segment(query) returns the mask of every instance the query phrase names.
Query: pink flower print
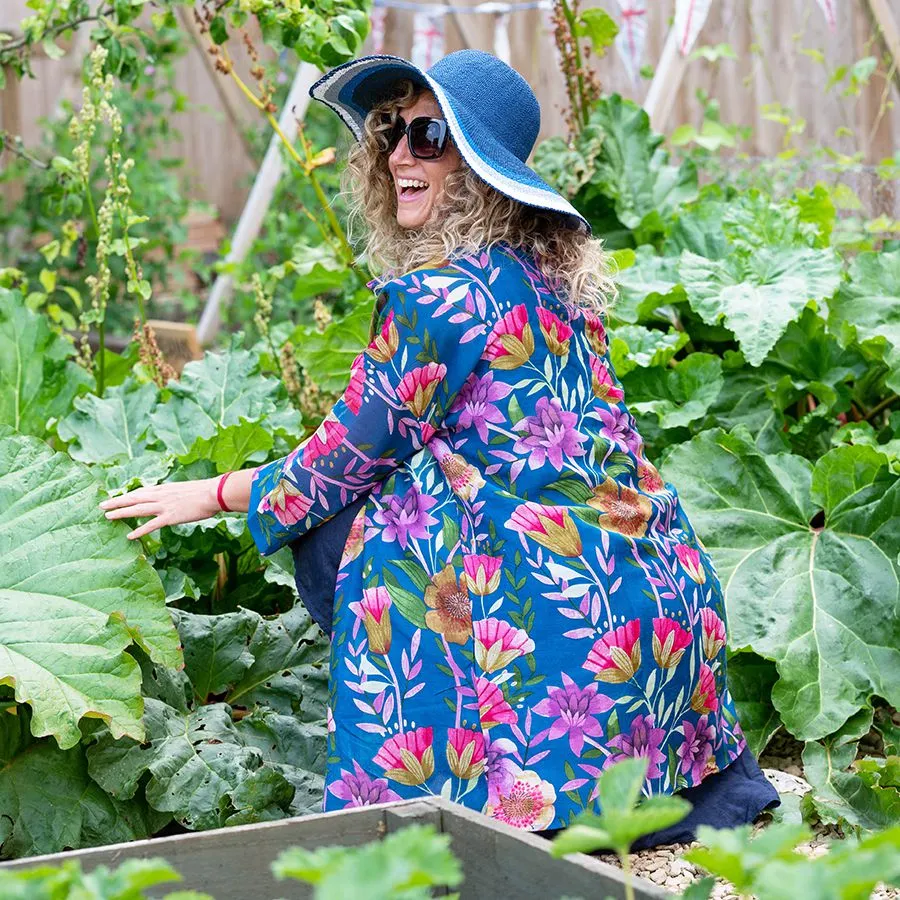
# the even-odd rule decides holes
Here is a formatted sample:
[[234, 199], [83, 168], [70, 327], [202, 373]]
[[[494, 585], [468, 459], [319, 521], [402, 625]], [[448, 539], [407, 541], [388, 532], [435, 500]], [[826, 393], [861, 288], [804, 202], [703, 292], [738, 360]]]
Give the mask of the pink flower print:
[[359, 556], [363, 549], [366, 514], [364, 507], [358, 513], [351, 524], [343, 549], [339, 568], [342, 569], [348, 564]]
[[568, 734], [570, 748], [574, 754], [581, 755], [584, 743], [584, 736], [598, 737], [602, 736], [602, 728], [594, 715], [609, 710], [614, 706], [614, 700], [603, 694], [598, 693], [598, 685], [595, 681], [583, 688], [579, 687], [564, 671], [561, 675], [564, 687], [547, 687], [548, 697], [537, 703], [533, 708], [534, 712], [542, 716], [553, 717], [554, 721], [550, 727], [548, 737], [552, 740]]
[[704, 568], [700, 560], [699, 550], [692, 547], [687, 544], [680, 543], [674, 545], [674, 550], [682, 566], [691, 579], [698, 584], [704, 584], [706, 580], [706, 576]]
[[692, 642], [691, 634], [687, 631], [675, 620], [665, 617], [652, 619], [653, 629], [652, 647], [654, 659], [661, 668], [669, 669], [675, 666], [680, 662], [685, 650]]
[[498, 738], [493, 740], [488, 739], [486, 745], [486, 769], [488, 785], [488, 800], [492, 803], [498, 802], [500, 794], [509, 793], [512, 788], [518, 768], [514, 760], [506, 757], [516, 753], [516, 745], [508, 738]]
[[438, 459], [441, 470], [447, 479], [454, 494], [466, 501], [472, 501], [476, 499], [478, 491], [485, 485], [485, 481], [479, 470], [474, 466], [468, 464], [460, 454], [450, 453]]
[[662, 774], [658, 764], [665, 761], [665, 756], [659, 749], [665, 733], [665, 729], [654, 727], [654, 717], [650, 715], [638, 715], [632, 722], [628, 733], [621, 733], [609, 739], [607, 743], [619, 751], [606, 759], [604, 768], [630, 757], [648, 757], [650, 764], [646, 775], [648, 779], [657, 778]]
[[364, 590], [362, 600], [351, 602], [348, 606], [363, 622], [369, 641], [369, 650], [373, 653], [383, 655], [390, 650], [392, 634], [391, 623], [388, 610], [392, 603], [386, 587], [380, 586]]
[[702, 781], [706, 773], [708, 763], [713, 754], [713, 743], [715, 739], [715, 727], [708, 723], [707, 715], [702, 715], [694, 726], [686, 718], [681, 725], [684, 735], [684, 741], [678, 748], [676, 752], [681, 761], [680, 769], [682, 773], [686, 775], [690, 772], [689, 786], [696, 786]]
[[616, 385], [607, 366], [599, 356], [590, 356], [590, 365], [592, 376], [592, 389], [595, 396], [610, 403], [616, 403], [624, 398], [624, 391]]
[[690, 703], [692, 709], [701, 715], [715, 711], [718, 707], [718, 700], [716, 692], [715, 678], [711, 668], [703, 662], [700, 667], [697, 684], [693, 692]]
[[433, 727], [420, 727], [413, 730], [398, 734], [387, 739], [372, 760], [384, 769], [387, 778], [409, 786], [422, 784], [430, 778], [434, 771]]
[[302, 461], [304, 466], [309, 466], [318, 459], [340, 446], [349, 430], [330, 413], [322, 422], [316, 431], [308, 440], [303, 449]]
[[520, 303], [498, 321], [488, 338], [482, 358], [489, 361], [490, 368], [509, 370], [516, 368], [526, 363], [534, 353], [534, 344], [533, 333], [529, 324], [526, 306]]
[[584, 315], [585, 321], [585, 332], [594, 351], [600, 356], [604, 356], [608, 349], [606, 332], [601, 318], [591, 311], [585, 311]]
[[725, 624], [715, 611], [708, 607], [704, 607], [700, 613], [702, 629], [703, 649], [705, 657], [709, 660], [714, 659], [726, 645], [726, 637]]
[[585, 451], [581, 444], [588, 438], [575, 429], [579, 416], [574, 412], [563, 411], [559, 398], [543, 396], [537, 400], [534, 415], [523, 418], [513, 426], [515, 430], [523, 432], [523, 436], [516, 441], [513, 450], [518, 453], [529, 453], [528, 465], [530, 469], [540, 468], [548, 459], [557, 472], [561, 470], [564, 456], [572, 457], [585, 455]]
[[657, 469], [651, 463], [639, 461], [637, 466], [638, 484], [639, 488], [646, 493], [656, 494], [665, 490], [665, 484]]
[[463, 562], [466, 579], [469, 590], [481, 596], [492, 593], [497, 590], [500, 581], [503, 558], [479, 554], [469, 554], [463, 556]]
[[499, 686], [495, 684], [486, 677], [479, 675], [476, 679], [476, 702], [465, 706], [468, 709], [478, 709], [482, 728], [486, 730], [498, 724], [515, 724], [517, 720], [517, 714], [506, 700]]
[[437, 504], [437, 500], [429, 496], [421, 494], [417, 485], [413, 485], [404, 495], [393, 494], [387, 497], [382, 508], [376, 511], [373, 518], [376, 523], [385, 526], [382, 537], [387, 543], [397, 540], [402, 548], [406, 549], [409, 538], [422, 539], [428, 536], [428, 527], [437, 524], [437, 520], [429, 514], [428, 510]]
[[312, 500], [304, 494], [291, 482], [286, 478], [282, 477], [271, 491], [260, 501], [260, 512], [272, 512], [278, 522], [286, 526], [294, 525], [306, 517], [312, 505]]
[[379, 333], [370, 343], [364, 352], [377, 362], [386, 363], [394, 356], [399, 345], [399, 334], [394, 319], [394, 314], [392, 310], [386, 318]]
[[497, 424], [505, 422], [505, 417], [494, 402], [504, 398], [512, 391], [512, 385], [494, 382], [494, 372], [490, 372], [480, 377], [474, 373], [469, 376], [450, 408], [450, 412], [460, 412], [459, 427], [466, 428], [474, 426], [481, 440], [487, 444], [488, 438], [487, 423]]
[[582, 541], [575, 524], [565, 507], [547, 506], [529, 501], [519, 505], [505, 525], [529, 537], [548, 549], [561, 555], [572, 557], [579, 556], [582, 551]]
[[354, 773], [341, 769], [341, 780], [329, 785], [327, 790], [340, 799], [346, 801], [344, 809], [388, 802], [402, 799], [397, 793], [390, 789], [386, 778], [372, 778], [365, 772], [357, 761], [353, 760]]
[[446, 753], [448, 764], [453, 774], [462, 779], [478, 778], [484, 771], [486, 762], [485, 741], [483, 734], [479, 731], [463, 728], [449, 728], [446, 749]]
[[632, 678], [641, 665], [641, 653], [639, 640], [640, 634], [640, 619], [634, 619], [604, 634], [592, 647], [582, 668], [595, 672], [595, 679], [610, 683], [622, 683]]
[[423, 416], [433, 397], [438, 384], [444, 379], [447, 371], [445, 364], [430, 362], [425, 366], [408, 371], [400, 381], [397, 390], [398, 397], [410, 410], [417, 417]]
[[535, 771], [517, 769], [512, 786], [506, 792], [500, 794], [494, 802], [488, 801], [484, 810], [486, 815], [517, 828], [530, 831], [540, 831], [549, 827], [555, 816], [556, 793], [553, 785], [542, 779]]
[[344, 400], [347, 407], [354, 415], [358, 415], [361, 409], [363, 393], [365, 382], [364, 356], [361, 352], [355, 359], [351, 367], [350, 381], [344, 393]]
[[537, 308], [537, 314], [541, 331], [547, 343], [548, 348], [554, 355], [563, 356], [569, 352], [569, 339], [573, 333], [571, 327], [565, 323], [556, 315], [544, 307]]
[[473, 627], [475, 642], [475, 658], [482, 670], [490, 673], [504, 668], [514, 659], [534, 651], [536, 645], [524, 629], [517, 628], [504, 621], [494, 618], [489, 618], [473, 622]]
[[333, 733], [336, 729], [336, 725], [333, 714], [330, 704], [326, 705], [326, 729], [327, 733]]

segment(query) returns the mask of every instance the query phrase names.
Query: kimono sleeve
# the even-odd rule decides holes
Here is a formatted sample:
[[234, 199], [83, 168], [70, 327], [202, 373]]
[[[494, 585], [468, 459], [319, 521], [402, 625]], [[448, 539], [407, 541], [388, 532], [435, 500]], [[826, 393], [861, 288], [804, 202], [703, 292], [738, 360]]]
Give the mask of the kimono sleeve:
[[391, 282], [382, 289], [383, 314], [373, 339], [352, 363], [347, 388], [316, 431], [287, 456], [255, 468], [252, 478], [248, 515], [248, 527], [262, 555], [269, 555], [352, 503], [421, 448], [438, 431], [452, 403], [484, 351], [488, 326], [483, 316], [484, 304], [471, 278], [462, 274], [447, 275], [444, 269], [440, 276], [418, 271]]

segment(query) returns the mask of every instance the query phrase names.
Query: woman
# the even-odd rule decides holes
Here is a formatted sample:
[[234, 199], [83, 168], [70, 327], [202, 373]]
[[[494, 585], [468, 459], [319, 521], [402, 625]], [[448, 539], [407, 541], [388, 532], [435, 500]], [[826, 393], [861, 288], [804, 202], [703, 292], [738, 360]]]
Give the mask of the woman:
[[[521, 75], [488, 53], [461, 50], [424, 71], [394, 56], [369, 57], [340, 66], [313, 86], [311, 94], [337, 111], [359, 139], [348, 160], [354, 215], [368, 227], [367, 261], [383, 270], [371, 343], [353, 362], [346, 391], [313, 436], [284, 458], [213, 481], [145, 488], [100, 504], [114, 515], [156, 515], [130, 537], [223, 508], [247, 510], [250, 531], [264, 556], [308, 534], [341, 552], [329, 575], [297, 578], [303, 594], [334, 594], [325, 810], [437, 793], [519, 828], [550, 834], [583, 809], [597, 809], [596, 776], [612, 761], [639, 754], [649, 759], [645, 793], [682, 793], [696, 804], [687, 828], [655, 833], [643, 845], [688, 837], [698, 822], [727, 825], [749, 821], [777, 799], [746, 747], [725, 682], [725, 612], [716, 572], [677, 498], [647, 458], [610, 362], [603, 318], [612, 289], [603, 253], [583, 217], [526, 165], [541, 124], [537, 99]], [[326, 629], [329, 610], [318, 610]]]

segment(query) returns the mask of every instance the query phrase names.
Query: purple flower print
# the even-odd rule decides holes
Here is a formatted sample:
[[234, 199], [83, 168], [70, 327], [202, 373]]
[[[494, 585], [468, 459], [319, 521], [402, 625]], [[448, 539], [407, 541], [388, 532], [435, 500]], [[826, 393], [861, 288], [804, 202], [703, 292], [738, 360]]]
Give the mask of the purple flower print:
[[543, 716], [553, 717], [555, 720], [548, 730], [548, 739], [556, 739], [567, 733], [572, 752], [579, 756], [582, 752], [585, 735], [599, 738], [602, 734], [602, 727], [594, 716], [598, 713], [607, 711], [614, 706], [614, 701], [606, 695], [598, 694], [599, 682], [593, 682], [581, 689], [564, 671], [562, 675], [563, 687], [547, 687], [548, 697], [534, 705], [534, 712]]
[[374, 514], [374, 521], [384, 526], [383, 537], [386, 542], [397, 540], [402, 548], [406, 549], [409, 537], [416, 539], [426, 538], [428, 526], [437, 524], [437, 520], [428, 514], [428, 510], [437, 504], [437, 500], [421, 493], [417, 485], [413, 485], [405, 496], [391, 495], [386, 499], [384, 507]]
[[685, 774], [690, 773], [689, 783], [691, 787], [698, 785], [701, 781], [708, 762], [713, 753], [712, 743], [716, 734], [714, 725], [708, 724], [708, 716], [702, 715], [695, 726], [685, 719], [682, 725], [684, 733], [684, 741], [676, 752], [681, 761], [681, 772]]
[[601, 434], [623, 449], [629, 448], [630, 428], [629, 416], [627, 411], [615, 407], [598, 410], [598, 414], [603, 422]]
[[576, 430], [577, 414], [563, 410], [559, 398], [543, 396], [536, 402], [535, 415], [522, 418], [513, 428], [524, 433], [514, 445], [515, 452], [530, 452], [528, 463], [530, 469], [540, 468], [547, 459], [557, 471], [561, 471], [564, 454], [569, 457], [584, 455], [585, 451], [581, 444], [588, 438]]
[[500, 423], [505, 421], [505, 418], [493, 401], [505, 398], [512, 389], [512, 385], [501, 383], [494, 384], [494, 372], [489, 372], [481, 378], [474, 373], [470, 375], [450, 408], [450, 412], [456, 412], [461, 410], [459, 424], [464, 428], [474, 426], [482, 441], [488, 442], [487, 423]]
[[646, 778], [657, 778], [662, 774], [658, 764], [665, 761], [665, 756], [660, 750], [660, 745], [665, 734], [665, 729], [654, 727], [653, 715], [641, 716], [634, 717], [628, 734], [621, 733], [609, 739], [608, 744], [620, 751], [607, 758], [606, 766], [630, 757], [646, 756], [650, 762]]
[[504, 794], [508, 794], [515, 782], [516, 774], [520, 769], [512, 758], [504, 758], [509, 754], [514, 753], [516, 749], [515, 744], [510, 739], [498, 738], [487, 743], [485, 749], [485, 770], [487, 777], [489, 802], [495, 804], [499, 801], [499, 797]]
[[353, 760], [355, 774], [341, 768], [341, 780], [328, 785], [328, 789], [334, 796], [346, 801], [344, 808], [358, 807], [402, 799], [397, 793], [390, 789], [386, 778], [372, 778], [363, 770], [357, 761]]

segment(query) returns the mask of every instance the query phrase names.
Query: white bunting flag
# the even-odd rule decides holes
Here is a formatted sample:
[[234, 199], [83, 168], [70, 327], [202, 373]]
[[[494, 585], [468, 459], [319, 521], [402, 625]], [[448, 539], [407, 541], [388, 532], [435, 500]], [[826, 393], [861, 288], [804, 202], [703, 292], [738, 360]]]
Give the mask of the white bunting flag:
[[638, 80], [648, 28], [646, 0], [618, 0], [621, 11], [619, 31], [615, 39], [615, 46], [632, 83], [636, 84]]
[[674, 27], [678, 42], [677, 45], [681, 55], [686, 56], [692, 48], [708, 15], [712, 0], [676, 0]]

